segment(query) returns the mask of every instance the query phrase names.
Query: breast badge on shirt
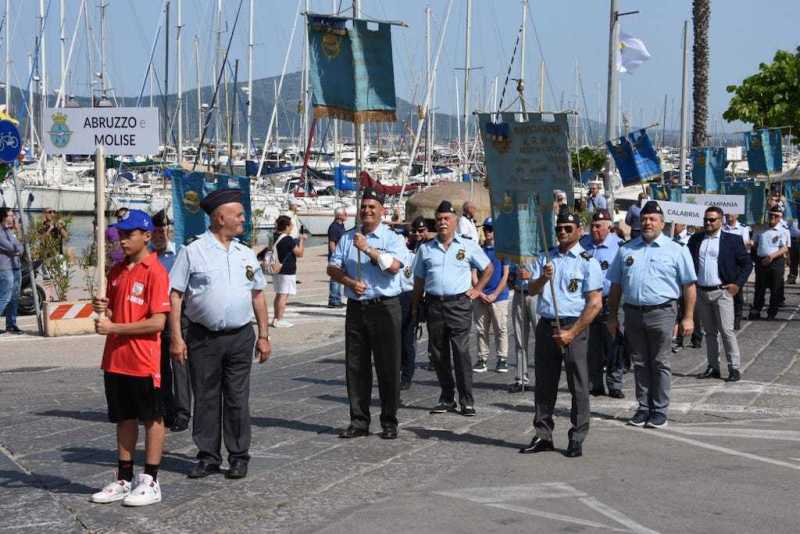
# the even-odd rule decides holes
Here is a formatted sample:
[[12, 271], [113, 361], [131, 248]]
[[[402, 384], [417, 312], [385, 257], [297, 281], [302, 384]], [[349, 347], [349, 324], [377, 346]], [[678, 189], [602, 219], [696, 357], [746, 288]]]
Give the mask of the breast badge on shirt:
[[633, 256], [628, 256], [625, 261], [625, 265], [630, 267], [634, 263], [634, 259]]
[[603, 270], [607, 270], [609, 266], [609, 265], [608, 261], [604, 260], [600, 263], [602, 271]]
[[772, 242], [773, 244], [777, 244], [779, 241], [779, 236], [775, 236], [774, 238], [773, 236]]
[[404, 268], [404, 276], [407, 278], [411, 278], [412, 274], [411, 266], [409, 265]]
[[465, 249], [459, 249], [458, 253], [457, 251], [456, 259], [460, 261], [465, 259]]
[[131, 294], [129, 297], [129, 301], [140, 305], [144, 305], [144, 300], [142, 297], [145, 287], [142, 282], [134, 282], [131, 289]]
[[248, 281], [253, 281], [255, 276], [255, 272], [253, 267], [249, 265], [247, 265], [245, 275]]
[[571, 292], [576, 292], [578, 288], [579, 283], [579, 279], [575, 278], [571, 279], [568, 286], [568, 290]]

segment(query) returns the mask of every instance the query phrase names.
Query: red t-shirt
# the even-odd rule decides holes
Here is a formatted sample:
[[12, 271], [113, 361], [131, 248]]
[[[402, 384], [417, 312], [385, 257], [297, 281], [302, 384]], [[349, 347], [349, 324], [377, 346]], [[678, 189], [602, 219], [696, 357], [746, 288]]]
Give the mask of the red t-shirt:
[[[108, 308], [112, 314], [111, 320], [115, 323], [132, 323], [144, 320], [158, 313], [166, 313], [170, 311], [168, 274], [158, 260], [156, 253], [151, 253], [130, 269], [125, 261], [114, 266], [109, 275], [107, 288]], [[155, 388], [160, 386], [161, 332], [151, 334], [134, 336], [111, 334], [107, 336], [101, 368], [106, 371], [125, 375], [141, 377], [152, 377]]]

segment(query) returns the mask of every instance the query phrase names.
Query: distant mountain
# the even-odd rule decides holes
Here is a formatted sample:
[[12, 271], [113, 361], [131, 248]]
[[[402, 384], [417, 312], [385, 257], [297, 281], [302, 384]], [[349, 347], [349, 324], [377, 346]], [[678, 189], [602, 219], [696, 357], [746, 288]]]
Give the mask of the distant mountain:
[[[300, 131], [300, 116], [298, 112], [301, 82], [301, 72], [295, 72], [286, 74], [278, 109], [278, 131], [282, 140], [297, 139]], [[397, 122], [367, 126], [367, 134], [373, 147], [390, 137], [402, 140], [409, 147], [418, 121], [417, 106], [407, 100], [397, 97]], [[279, 81], [279, 75], [253, 81], [253, 124], [252, 135], [257, 145], [263, 142], [274, 103], [274, 93]], [[234, 141], [244, 143], [246, 135], [246, 81], [237, 83], [238, 96], [234, 98], [233, 83], [223, 85], [218, 92], [216, 106], [223, 118], [228, 116], [227, 110], [234, 114], [234, 100], [238, 111], [234, 125]], [[198, 113], [198, 89], [183, 91], [184, 123], [184, 138], [196, 143], [199, 138]], [[443, 113], [434, 113], [435, 139], [437, 143], [445, 143], [457, 137], [459, 118]], [[581, 144], [585, 140], [592, 144], [602, 143], [605, 133], [605, 124], [591, 119], [580, 118], [579, 135]], [[28, 92], [12, 86], [11, 94], [12, 110], [21, 123], [21, 132], [27, 132], [27, 115], [24, 111], [25, 103], [28, 99]], [[321, 121], [318, 125], [315, 139], [319, 140], [321, 136], [332, 137], [332, 129], [327, 121]], [[679, 143], [679, 131], [666, 130], [664, 137], [667, 145], [676, 147]], [[204, 104], [210, 104], [213, 93], [212, 86], [201, 86], [200, 91], [200, 101]], [[352, 127], [350, 123], [340, 122], [340, 140], [352, 140]], [[116, 97], [116, 103], [120, 106], [136, 106], [140, 98], [130, 96]], [[166, 97], [168, 111], [174, 115], [177, 99], [174, 93]], [[215, 134], [214, 119], [220, 113], [214, 113], [206, 135], [206, 140], [213, 140]], [[90, 106], [90, 98], [77, 96], [72, 100], [80, 106]], [[153, 98], [153, 104], [163, 110], [164, 99], [156, 94]], [[662, 133], [659, 127], [649, 130], [651, 137], [660, 139]], [[227, 140], [225, 125], [220, 125], [220, 139]], [[142, 96], [141, 103], [147, 105], [150, 101], [150, 94]], [[169, 143], [173, 142], [176, 129], [174, 123]], [[47, 97], [52, 106], [55, 101], [55, 95], [51, 94]], [[42, 101], [36, 94], [36, 110]], [[575, 121], [569, 121], [574, 136]], [[724, 143], [724, 138], [714, 142]]]

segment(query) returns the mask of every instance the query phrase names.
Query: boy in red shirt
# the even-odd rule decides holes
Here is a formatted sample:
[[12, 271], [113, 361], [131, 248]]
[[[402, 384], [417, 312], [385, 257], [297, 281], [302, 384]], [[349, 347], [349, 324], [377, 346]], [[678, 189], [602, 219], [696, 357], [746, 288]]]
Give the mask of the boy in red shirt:
[[[113, 267], [109, 274], [106, 298], [93, 300], [94, 311], [100, 316], [96, 321], [96, 332], [107, 336], [102, 362], [109, 419], [117, 424], [118, 466], [117, 479], [90, 497], [96, 503], [109, 503], [121, 500], [127, 506], [143, 506], [161, 501], [161, 491], [157, 479], [165, 433], [163, 421], [160, 384], [160, 335], [170, 309], [168, 274], [148, 247], [154, 227], [150, 215], [140, 210], [130, 210], [125, 218], [116, 224], [125, 259]], [[138, 435], [139, 420], [145, 425], [145, 468], [133, 486], [133, 458]]]

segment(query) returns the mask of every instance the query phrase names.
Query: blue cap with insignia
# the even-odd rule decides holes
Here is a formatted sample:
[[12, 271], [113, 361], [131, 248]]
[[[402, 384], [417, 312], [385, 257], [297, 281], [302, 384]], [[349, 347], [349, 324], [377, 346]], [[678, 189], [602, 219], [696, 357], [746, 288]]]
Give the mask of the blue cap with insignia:
[[129, 231], [138, 229], [144, 231], [153, 231], [154, 227], [152, 219], [149, 214], [141, 210], [136, 209], [132, 209], [122, 216], [121, 220], [114, 225], [118, 230]]

